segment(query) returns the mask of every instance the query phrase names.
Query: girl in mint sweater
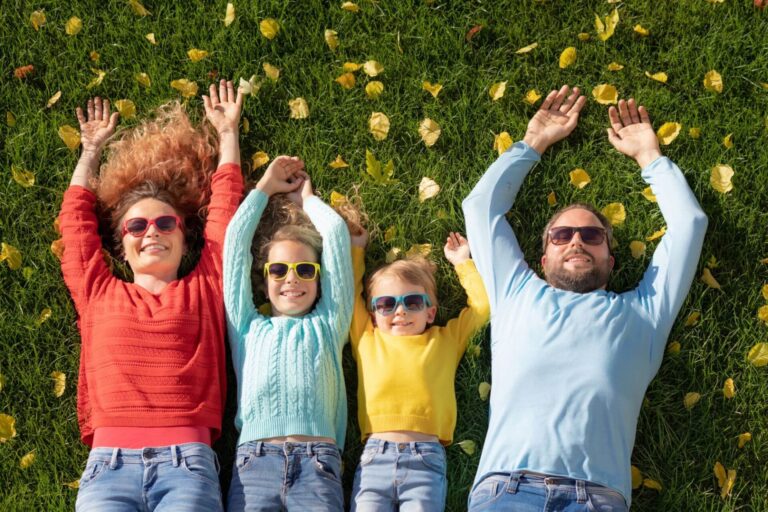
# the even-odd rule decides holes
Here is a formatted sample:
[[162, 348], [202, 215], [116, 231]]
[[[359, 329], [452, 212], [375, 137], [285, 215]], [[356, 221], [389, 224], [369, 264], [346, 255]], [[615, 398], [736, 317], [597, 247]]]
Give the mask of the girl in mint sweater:
[[[351, 322], [354, 289], [349, 232], [344, 220], [314, 194], [302, 161], [295, 157], [280, 156], [273, 161], [263, 176], [238, 209], [227, 230], [224, 248], [224, 297], [232, 357], [238, 382], [238, 410], [235, 422], [240, 434], [228, 501], [229, 511], [286, 510], [318, 510], [341, 511], [343, 507], [340, 451], [343, 447], [347, 417], [347, 407], [341, 356]], [[271, 316], [265, 316], [255, 308], [251, 283], [252, 263], [251, 246], [254, 235], [270, 196], [283, 193], [306, 213], [315, 229], [300, 225], [285, 225], [276, 230], [267, 244], [260, 248], [257, 269], [264, 278], [264, 290], [271, 307]]]

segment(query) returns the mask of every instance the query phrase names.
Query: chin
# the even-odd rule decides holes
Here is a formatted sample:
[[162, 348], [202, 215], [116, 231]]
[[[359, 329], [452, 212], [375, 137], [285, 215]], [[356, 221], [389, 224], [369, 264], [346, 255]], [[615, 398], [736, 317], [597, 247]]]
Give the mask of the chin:
[[556, 288], [577, 293], [589, 293], [606, 287], [607, 285], [609, 274], [601, 272], [596, 268], [592, 268], [591, 270], [582, 272], [556, 271], [547, 274], [547, 282], [552, 286]]

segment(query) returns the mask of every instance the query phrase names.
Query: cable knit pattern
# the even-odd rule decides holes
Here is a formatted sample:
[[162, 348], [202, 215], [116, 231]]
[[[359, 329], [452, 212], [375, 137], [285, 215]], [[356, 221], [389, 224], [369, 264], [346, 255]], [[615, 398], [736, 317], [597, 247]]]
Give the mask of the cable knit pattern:
[[321, 295], [314, 310], [300, 318], [263, 316], [254, 306], [251, 279], [252, 256], [250, 249], [253, 237], [269, 197], [255, 189], [248, 194], [229, 225], [224, 246], [224, 296], [232, 357], [238, 381], [238, 410], [235, 423], [240, 432], [239, 444], [258, 439], [291, 435], [303, 435], [334, 438], [339, 447], [343, 448], [347, 416], [347, 407], [341, 356], [351, 321], [354, 289], [349, 234], [346, 224], [336, 212], [315, 196], [304, 201], [304, 209], [323, 238], [320, 280]]
[[91, 446], [94, 428], [109, 426], [144, 427], [200, 426], [211, 428], [213, 440], [220, 435], [226, 385], [224, 338], [225, 324], [222, 294], [222, 249], [226, 227], [242, 196], [243, 184], [240, 166], [227, 163], [218, 169], [212, 179], [212, 193], [204, 235], [205, 244], [196, 268], [185, 277], [171, 283], [157, 296], [136, 285], [114, 277], [103, 257], [95, 210], [96, 196], [84, 187], [70, 186], [65, 194], [59, 219], [64, 247], [62, 272], [79, 316], [78, 323], [82, 339], [78, 388], [78, 418], [83, 442]]

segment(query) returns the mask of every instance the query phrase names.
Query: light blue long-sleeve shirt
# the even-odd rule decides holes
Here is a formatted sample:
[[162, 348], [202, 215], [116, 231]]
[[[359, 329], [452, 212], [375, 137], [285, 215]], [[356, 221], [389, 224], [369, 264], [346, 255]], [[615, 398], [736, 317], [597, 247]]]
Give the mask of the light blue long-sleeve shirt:
[[240, 431], [239, 444], [260, 439], [293, 435], [302, 435], [334, 438], [339, 449], [343, 449], [347, 418], [347, 403], [342, 366], [342, 349], [347, 340], [353, 310], [354, 288], [349, 231], [343, 219], [331, 208], [315, 196], [304, 201], [304, 210], [323, 238], [320, 279], [320, 297], [314, 309], [302, 317], [268, 317], [260, 314], [254, 306], [251, 279], [252, 256], [251, 245], [254, 234], [269, 197], [260, 191], [253, 189], [242, 203], [227, 228], [223, 259], [224, 298], [232, 358], [238, 384], [238, 410], [234, 423]]
[[493, 163], [463, 203], [470, 248], [491, 302], [492, 385], [489, 426], [475, 483], [489, 473], [525, 470], [590, 481], [619, 491], [631, 503], [631, 457], [640, 407], [647, 387], [659, 369], [670, 330], [686, 296], [695, 273], [708, 221], [677, 166], [662, 156], [642, 170], [642, 178], [651, 186], [668, 227], [662, 238], [638, 287], [621, 294], [602, 290], [581, 294], [552, 287], [528, 267], [511, 226], [505, 218], [528, 172], [539, 162], [539, 153], [520, 141]]

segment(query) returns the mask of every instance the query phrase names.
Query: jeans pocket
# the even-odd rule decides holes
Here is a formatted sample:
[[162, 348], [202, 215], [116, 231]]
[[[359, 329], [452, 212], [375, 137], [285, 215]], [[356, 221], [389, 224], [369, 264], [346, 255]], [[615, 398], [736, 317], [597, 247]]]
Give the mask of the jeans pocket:
[[590, 511], [599, 512], [627, 512], [628, 510], [625, 500], [621, 494], [617, 492], [590, 492], [588, 498], [588, 507]]
[[86, 487], [96, 480], [108, 469], [109, 462], [101, 460], [88, 461], [88, 462], [79, 482], [79, 488]]
[[320, 476], [330, 479], [335, 482], [341, 482], [341, 460], [339, 454], [325, 453], [315, 453], [312, 459], [313, 465]]
[[212, 457], [198, 454], [182, 456], [181, 466], [184, 470], [196, 478], [204, 481], [218, 485], [218, 477], [215, 464]]
[[426, 468], [444, 475], [446, 471], [446, 460], [444, 454], [431, 451], [426, 451], [418, 453], [418, 458]]
[[365, 449], [361, 455], [359, 466], [362, 467], [366, 466], [372, 463], [377, 453], [377, 450], [371, 449]]
[[477, 510], [481, 507], [492, 504], [500, 498], [504, 493], [505, 485], [505, 481], [497, 478], [490, 477], [483, 480], [479, 483], [471, 493], [470, 497], [469, 506], [471, 510]]

